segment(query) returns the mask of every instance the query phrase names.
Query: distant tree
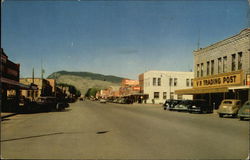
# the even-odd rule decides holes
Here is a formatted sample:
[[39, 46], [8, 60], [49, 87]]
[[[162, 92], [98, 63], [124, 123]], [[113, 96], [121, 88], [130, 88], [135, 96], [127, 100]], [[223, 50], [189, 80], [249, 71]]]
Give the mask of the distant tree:
[[85, 95], [87, 97], [93, 97], [91, 96], [95, 97], [96, 93], [101, 89], [95, 88], [89, 88]]

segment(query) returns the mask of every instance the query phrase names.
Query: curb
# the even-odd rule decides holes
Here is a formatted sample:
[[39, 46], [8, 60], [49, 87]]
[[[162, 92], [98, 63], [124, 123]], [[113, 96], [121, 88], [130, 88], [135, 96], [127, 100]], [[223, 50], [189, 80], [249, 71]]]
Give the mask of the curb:
[[1, 114], [1, 119], [7, 118], [13, 116], [17, 115], [19, 113], [10, 113], [12, 114], [2, 115]]

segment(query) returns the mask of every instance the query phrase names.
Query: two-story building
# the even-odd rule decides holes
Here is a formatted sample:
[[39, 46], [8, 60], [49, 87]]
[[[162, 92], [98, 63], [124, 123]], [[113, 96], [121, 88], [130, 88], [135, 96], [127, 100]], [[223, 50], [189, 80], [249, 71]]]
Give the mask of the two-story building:
[[240, 33], [226, 39], [218, 42], [207, 47], [198, 49], [193, 52], [194, 58], [194, 73], [195, 71], [194, 85], [192, 89], [180, 90], [176, 91], [176, 94], [188, 95], [194, 95], [194, 98], [199, 99], [204, 99], [208, 100], [210, 104], [213, 104], [217, 109], [220, 102], [224, 99], [239, 99], [243, 102], [250, 99], [250, 34], [250, 27], [241, 31]]
[[146, 103], [155, 103], [159, 104], [160, 103], [164, 103], [166, 99], [192, 99], [193, 95], [180, 95], [174, 94], [175, 90], [180, 89], [191, 88], [193, 84], [194, 73], [192, 72], [186, 72], [166, 71], [161, 71], [151, 70], [153, 71], [148, 71], [139, 75], [140, 92], [148, 95], [148, 100], [147, 98]]

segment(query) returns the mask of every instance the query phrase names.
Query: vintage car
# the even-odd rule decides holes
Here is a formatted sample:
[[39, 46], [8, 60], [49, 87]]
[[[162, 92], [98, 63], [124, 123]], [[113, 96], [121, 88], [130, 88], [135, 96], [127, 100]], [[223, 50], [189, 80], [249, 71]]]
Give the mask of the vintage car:
[[200, 99], [201, 100], [196, 99], [196, 100], [191, 101], [188, 106], [188, 112], [191, 113], [195, 112], [200, 113], [213, 113], [213, 107], [214, 106], [210, 105], [209, 104], [206, 100]]
[[166, 110], [166, 109], [171, 110], [173, 109], [175, 105], [179, 104], [182, 100], [173, 100], [169, 99], [168, 101], [167, 99], [163, 105], [163, 109]]
[[244, 120], [246, 118], [250, 118], [250, 100], [249, 100], [245, 102], [243, 106], [242, 106], [238, 112], [238, 117], [241, 119], [239, 120]]
[[188, 111], [188, 108], [191, 104], [192, 106], [192, 100], [182, 100], [182, 101], [173, 107], [172, 110], [179, 111]]
[[61, 101], [57, 100], [56, 97], [51, 97], [47, 96], [49, 97], [39, 97], [36, 102], [38, 109], [42, 111], [59, 111], [64, 109], [68, 107], [69, 107], [68, 103]]
[[229, 115], [233, 117], [236, 117], [241, 106], [241, 101], [236, 99], [226, 99], [222, 101], [217, 112], [219, 115], [219, 117], [224, 117], [224, 115]]

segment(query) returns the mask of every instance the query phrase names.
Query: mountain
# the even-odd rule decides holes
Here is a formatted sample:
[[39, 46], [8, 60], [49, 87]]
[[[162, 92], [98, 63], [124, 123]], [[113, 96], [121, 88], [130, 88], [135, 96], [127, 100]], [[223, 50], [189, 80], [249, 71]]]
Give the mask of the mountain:
[[109, 75], [104, 75], [95, 73], [87, 72], [75, 72], [61, 71], [57, 71], [59, 72], [55, 72], [48, 76], [48, 78], [53, 78], [57, 80], [57, 83], [65, 83], [73, 85], [79, 90], [81, 91], [82, 95], [84, 95], [90, 87], [91, 88], [97, 88], [104, 89], [111, 86], [119, 86], [121, 82], [122, 78], [123, 79], [125, 78]]

